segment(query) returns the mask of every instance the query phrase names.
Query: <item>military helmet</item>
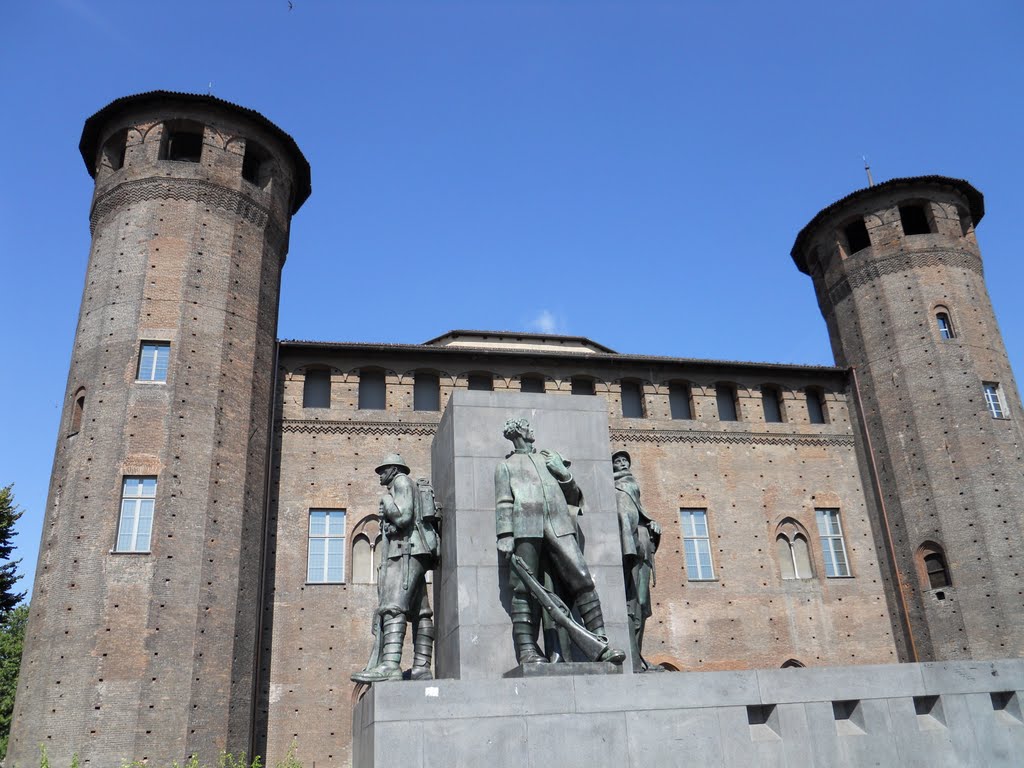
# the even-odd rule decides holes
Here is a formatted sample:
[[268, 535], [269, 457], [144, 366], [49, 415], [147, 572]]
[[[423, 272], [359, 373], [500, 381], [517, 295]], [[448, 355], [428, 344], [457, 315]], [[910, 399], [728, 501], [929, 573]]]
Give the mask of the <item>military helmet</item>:
[[395, 466], [405, 474], [410, 474], [410, 469], [398, 453], [392, 453], [385, 456], [380, 465], [375, 468], [375, 472], [379, 475], [387, 468], [391, 466]]
[[613, 453], [611, 457], [612, 461], [619, 456], [624, 456], [629, 463], [632, 464], [631, 455], [625, 450], [618, 450]]

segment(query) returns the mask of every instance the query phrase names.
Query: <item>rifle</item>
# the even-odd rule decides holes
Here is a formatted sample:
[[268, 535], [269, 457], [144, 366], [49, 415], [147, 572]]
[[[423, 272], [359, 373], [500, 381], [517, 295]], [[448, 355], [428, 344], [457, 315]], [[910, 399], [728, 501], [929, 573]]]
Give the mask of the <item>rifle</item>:
[[555, 623], [562, 627], [576, 646], [592, 661], [597, 661], [609, 648], [608, 640], [587, 630], [573, 619], [570, 610], [563, 600], [546, 588], [538, 581], [520, 556], [513, 554], [510, 560], [510, 566], [528, 588]]

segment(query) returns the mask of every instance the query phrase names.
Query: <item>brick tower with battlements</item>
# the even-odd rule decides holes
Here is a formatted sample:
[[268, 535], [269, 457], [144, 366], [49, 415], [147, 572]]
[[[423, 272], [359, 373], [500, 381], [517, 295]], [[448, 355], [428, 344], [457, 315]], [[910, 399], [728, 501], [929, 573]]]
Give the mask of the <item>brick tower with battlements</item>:
[[904, 660], [997, 659], [1024, 655], [1024, 535], [1022, 455], [1024, 412], [986, 287], [975, 228], [985, 212], [982, 195], [966, 181], [936, 176], [896, 179], [853, 193], [820, 212], [798, 235], [792, 254], [797, 266], [812, 277], [838, 365], [852, 367], [852, 392], [863, 435], [861, 450], [865, 486], [874, 490], [879, 553], [888, 553], [887, 590], [898, 615], [893, 623], [904, 628]]
[[260, 610], [259, 598], [280, 277], [288, 246], [290, 219], [310, 193], [310, 167], [292, 139], [258, 113], [210, 96], [155, 92], [117, 99], [86, 121], [80, 147], [87, 169], [96, 180], [90, 220], [92, 241], [44, 525], [7, 765], [37, 765], [40, 743], [61, 766], [77, 751], [82, 764], [106, 768], [134, 758], [163, 766], [195, 754], [212, 764], [221, 750], [250, 750]]

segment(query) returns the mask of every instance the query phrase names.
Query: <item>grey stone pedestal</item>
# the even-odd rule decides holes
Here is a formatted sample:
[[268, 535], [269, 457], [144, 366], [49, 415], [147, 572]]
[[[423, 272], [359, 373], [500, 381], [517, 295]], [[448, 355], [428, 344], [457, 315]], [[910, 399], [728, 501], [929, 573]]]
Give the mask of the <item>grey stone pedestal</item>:
[[879, 766], [976, 766], [989, 768], [1018, 767], [1024, 754], [1024, 727], [1020, 705], [1024, 692], [1024, 660], [720, 672], [523, 678], [481, 681], [449, 680], [376, 684], [356, 706], [354, 717], [355, 768], [481, 768], [650, 768], [709, 768]]
[[[614, 486], [612, 477], [606, 401], [598, 397], [458, 391], [450, 399], [432, 446], [433, 483], [437, 499], [443, 504], [442, 559], [435, 599], [437, 632], [436, 677], [469, 680], [496, 680], [516, 666], [509, 613], [508, 565], [496, 550], [494, 470], [511, 450], [511, 443], [501, 435], [507, 418], [526, 417], [535, 430], [538, 449], [554, 449], [572, 462], [571, 470], [585, 497], [585, 512], [580, 521], [584, 551], [601, 600], [606, 627], [612, 645], [629, 651], [629, 640]], [[623, 668], [631, 670], [628, 656]]]

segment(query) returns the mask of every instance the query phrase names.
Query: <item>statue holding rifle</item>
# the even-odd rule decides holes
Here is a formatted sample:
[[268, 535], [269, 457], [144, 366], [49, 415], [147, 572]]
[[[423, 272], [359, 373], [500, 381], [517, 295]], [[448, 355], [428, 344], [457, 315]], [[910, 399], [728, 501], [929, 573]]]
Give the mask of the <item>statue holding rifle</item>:
[[[579, 545], [577, 523], [584, 498], [569, 469], [570, 463], [553, 451], [535, 451], [534, 432], [526, 418], [508, 419], [502, 434], [513, 443], [514, 449], [495, 469], [497, 549], [510, 561], [512, 635], [517, 659], [520, 664], [546, 663], [558, 656], [569, 658], [569, 647], [541, 650], [537, 643], [541, 608], [558, 626], [560, 636], [569, 638], [590, 660], [622, 664], [625, 652], [609, 647], [600, 600], [591, 574]], [[576, 606], [584, 626], [573, 620], [570, 609]]]

